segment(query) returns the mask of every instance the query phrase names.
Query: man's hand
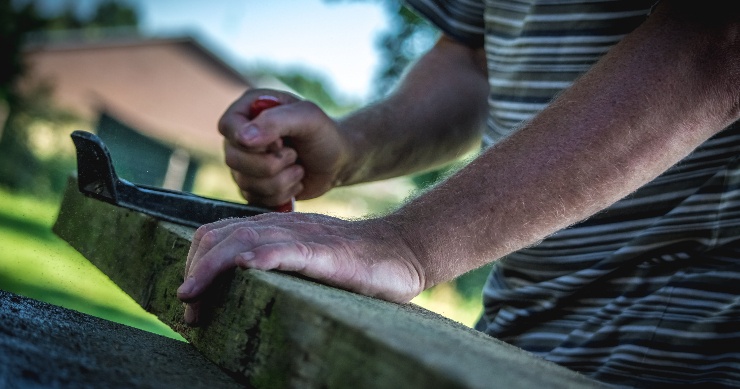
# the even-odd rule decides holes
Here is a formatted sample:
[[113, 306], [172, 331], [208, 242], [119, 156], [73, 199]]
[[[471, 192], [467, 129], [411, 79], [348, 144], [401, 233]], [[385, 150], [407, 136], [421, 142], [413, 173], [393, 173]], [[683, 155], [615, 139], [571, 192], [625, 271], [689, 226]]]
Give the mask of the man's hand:
[[[231, 105], [220, 119], [218, 128], [225, 138], [224, 148], [226, 164], [231, 168], [233, 177], [245, 198], [250, 202], [266, 206], [277, 206], [288, 202], [291, 198], [306, 199], [318, 197], [336, 185], [341, 169], [350, 158], [349, 145], [341, 134], [335, 121], [330, 118], [314, 104], [300, 100], [295, 96], [279, 91], [254, 89], [247, 92]], [[277, 98], [281, 105], [264, 111], [249, 121], [249, 107], [258, 97], [267, 95]]]
[[178, 290], [178, 297], [189, 304], [184, 315], [187, 323], [196, 324], [199, 316], [199, 297], [218, 275], [235, 267], [296, 272], [316, 280], [351, 291], [395, 302], [404, 303], [409, 301], [425, 288], [424, 272], [412, 249], [408, 246], [397, 229], [382, 219], [359, 221], [346, 221], [322, 215], [297, 213], [293, 214], [268, 214], [246, 219], [229, 219], [203, 226], [196, 231], [186, 264], [185, 281]]

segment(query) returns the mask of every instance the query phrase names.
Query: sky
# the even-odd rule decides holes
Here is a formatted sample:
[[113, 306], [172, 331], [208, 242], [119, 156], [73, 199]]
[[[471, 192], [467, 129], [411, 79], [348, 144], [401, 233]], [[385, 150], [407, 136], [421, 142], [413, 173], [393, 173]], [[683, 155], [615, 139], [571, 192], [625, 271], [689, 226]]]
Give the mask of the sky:
[[[299, 66], [321, 76], [330, 82], [329, 87], [340, 97], [363, 100], [371, 97], [373, 77], [379, 64], [379, 53], [376, 42], [378, 34], [388, 27], [388, 18], [381, 2], [373, 0], [354, 1], [296, 0], [124, 0], [139, 9], [142, 30], [148, 34], [167, 37], [185, 34], [193, 36], [237, 68], [258, 64], [266, 64], [281, 69]], [[92, 8], [100, 0], [77, 0], [73, 2], [83, 13]], [[69, 0], [41, 0], [42, 4], [52, 10], [66, 5]]]

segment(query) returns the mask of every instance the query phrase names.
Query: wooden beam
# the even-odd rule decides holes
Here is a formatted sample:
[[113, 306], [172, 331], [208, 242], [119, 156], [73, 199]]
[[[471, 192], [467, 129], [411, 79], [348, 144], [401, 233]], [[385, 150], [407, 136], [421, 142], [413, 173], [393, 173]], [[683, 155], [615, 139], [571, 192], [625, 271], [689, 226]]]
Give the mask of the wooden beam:
[[348, 292], [282, 273], [239, 269], [222, 277], [209, 293], [204, 325], [194, 329], [182, 323], [183, 305], [176, 297], [176, 289], [180, 284], [193, 230], [154, 219], [148, 216], [85, 197], [78, 192], [75, 181], [71, 179], [53, 230], [79, 251], [145, 308], [182, 335], [207, 358], [226, 371], [239, 382], [258, 388], [316, 387], [391, 388], [534, 388], [594, 388], [602, 385], [579, 374], [544, 360], [412, 304], [399, 305]]

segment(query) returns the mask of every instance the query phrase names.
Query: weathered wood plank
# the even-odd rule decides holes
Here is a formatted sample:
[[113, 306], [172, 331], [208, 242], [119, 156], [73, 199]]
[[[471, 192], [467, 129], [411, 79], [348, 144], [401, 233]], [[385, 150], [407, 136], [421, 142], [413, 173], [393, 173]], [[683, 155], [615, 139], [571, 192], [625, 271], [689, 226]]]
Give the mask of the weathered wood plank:
[[0, 290], [0, 388], [194, 388], [237, 388], [242, 387], [186, 343], [154, 334]]
[[601, 385], [580, 375], [413, 305], [398, 305], [340, 290], [281, 273], [237, 270], [221, 279], [208, 297], [212, 310], [205, 312], [207, 325], [192, 329], [182, 323], [183, 307], [176, 296], [193, 230], [168, 223], [82, 196], [71, 180], [53, 230], [89, 259], [140, 304], [185, 337], [205, 356], [241, 382], [259, 388], [297, 387], [412, 388], [530, 388], [540, 386], [551, 388], [593, 388]]

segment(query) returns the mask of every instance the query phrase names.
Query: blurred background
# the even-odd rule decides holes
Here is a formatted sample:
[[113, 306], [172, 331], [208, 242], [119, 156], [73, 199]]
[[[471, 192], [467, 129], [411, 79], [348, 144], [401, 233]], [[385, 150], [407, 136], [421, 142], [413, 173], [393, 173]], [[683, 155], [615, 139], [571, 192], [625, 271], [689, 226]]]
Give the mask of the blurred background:
[[[193, 0], [0, 0], [0, 52], [4, 61], [0, 69], [0, 289], [6, 290], [176, 338], [171, 330], [143, 310], [92, 265], [51, 232], [67, 177], [77, 169], [70, 133], [76, 129], [97, 133], [110, 149], [118, 174], [129, 181], [242, 202], [224, 164], [216, 122], [227, 106], [248, 88], [270, 88], [287, 90], [316, 103], [336, 118], [388, 94], [407, 66], [432, 45], [438, 36], [434, 28], [394, 0], [222, 0], [211, 3]], [[322, 213], [345, 218], [360, 218], [390, 212], [464, 164], [463, 160], [439, 171], [334, 190], [322, 198], [298, 203], [297, 211]], [[470, 326], [480, 313], [480, 289], [489, 268], [483, 268], [425, 292], [412, 302]]]

